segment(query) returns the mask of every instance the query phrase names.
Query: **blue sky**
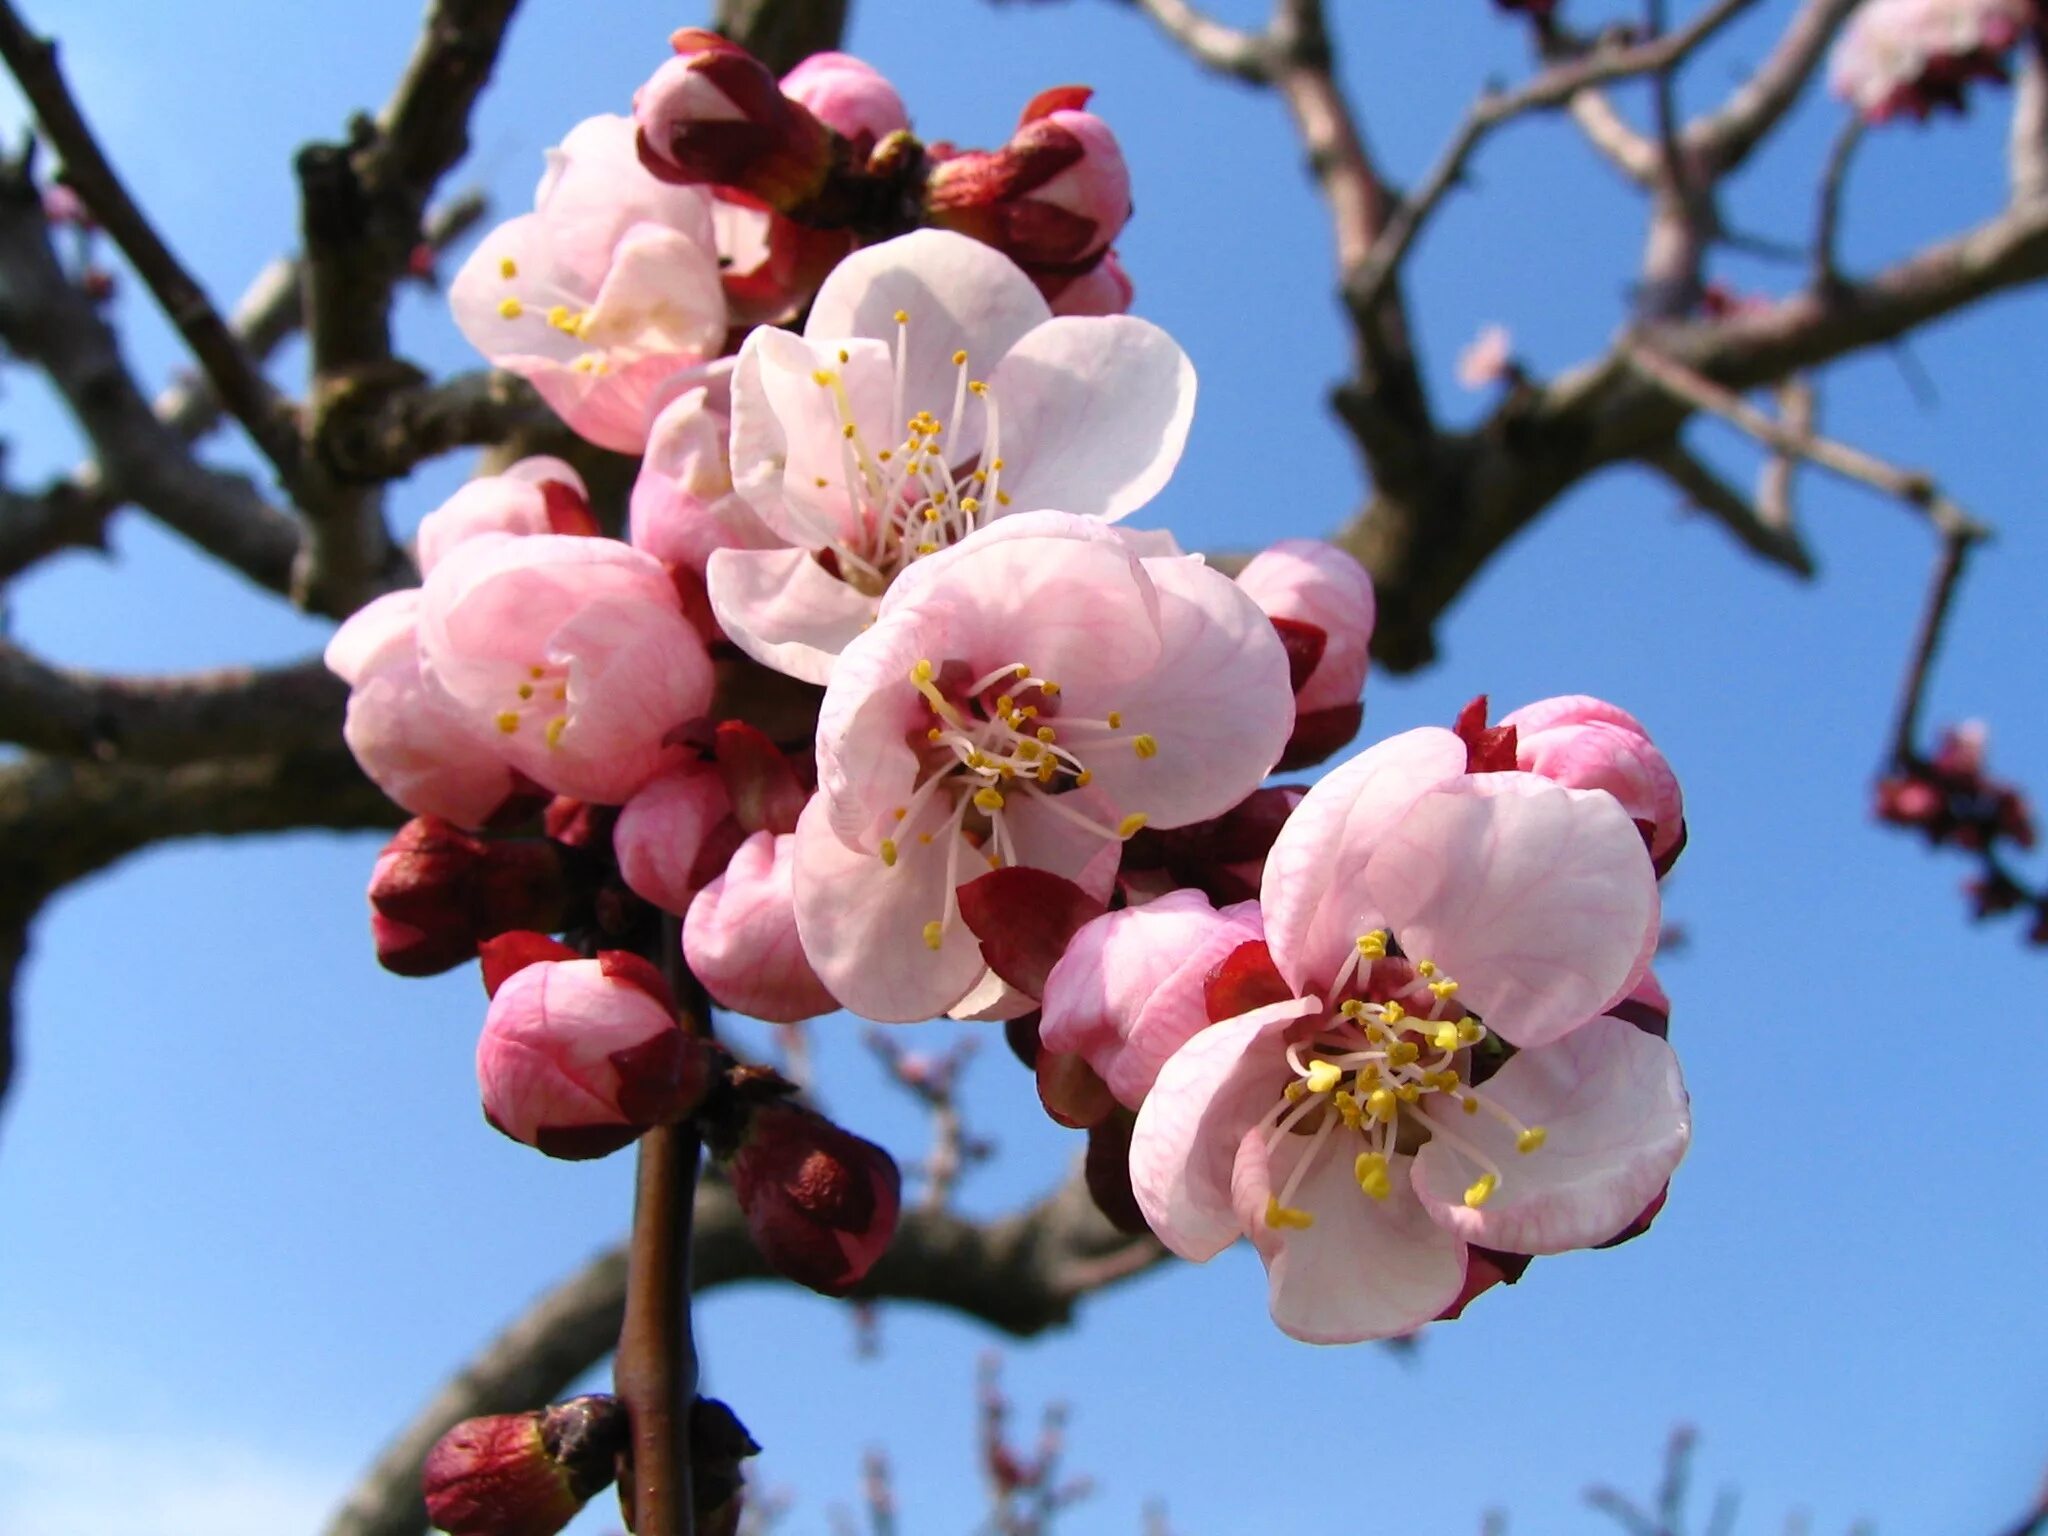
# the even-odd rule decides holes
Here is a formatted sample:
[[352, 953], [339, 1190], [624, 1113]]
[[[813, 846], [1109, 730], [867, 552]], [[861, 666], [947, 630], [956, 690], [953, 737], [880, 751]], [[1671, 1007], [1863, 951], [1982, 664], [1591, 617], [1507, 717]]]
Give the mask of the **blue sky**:
[[[1598, 1479], [1646, 1489], [1673, 1421], [1700, 1426], [1702, 1484], [1739, 1483], [1751, 1533], [1806, 1509], [1822, 1533], [1869, 1516], [1885, 1534], [1990, 1532], [2025, 1499], [2048, 1452], [2048, 1314], [2041, 1309], [2045, 955], [1963, 920], [1958, 866], [1868, 825], [1865, 806], [1931, 548], [1922, 526], [1864, 491], [1808, 478], [1803, 509], [1825, 573], [1809, 590], [1752, 564], [1648, 477], [1615, 472], [1570, 499], [1491, 567], [1448, 618], [1434, 671], [1370, 684], [1367, 737], [1448, 718], [1465, 698], [1600, 692], [1642, 716], [1685, 778], [1693, 844], [1667, 896], [1692, 943], [1665, 966], [1698, 1136], [1655, 1234], [1620, 1251], [1548, 1261], [1404, 1361], [1378, 1349], [1310, 1350], [1272, 1331], [1249, 1256], [1162, 1271], [1093, 1305], [1078, 1330], [1005, 1351], [1019, 1404], [1072, 1401], [1072, 1464], [1100, 1485], [1066, 1531], [1133, 1533], [1144, 1501], [1163, 1497], [1182, 1536], [1261, 1532], [1347, 1507], [1411, 1536], [1469, 1533], [1496, 1506], [1524, 1533], [1589, 1529], [1579, 1490]], [[620, 1230], [630, 1166], [546, 1164], [480, 1125], [470, 1064], [482, 999], [471, 976], [401, 983], [373, 967], [359, 904], [376, 839], [309, 836], [159, 850], [66, 895], [39, 927], [22, 1003], [27, 1069], [0, 1133], [0, 1530], [11, 1536], [273, 1536], [310, 1529], [391, 1430], [498, 1324]], [[900, 81], [925, 132], [993, 143], [1041, 86], [1088, 80], [1130, 154], [1140, 212], [1122, 246], [1145, 314], [1175, 332], [1200, 369], [1202, 400], [1184, 467], [1152, 512], [1191, 545], [1236, 546], [1330, 529], [1357, 502], [1358, 468], [1322, 405], [1344, 362], [1323, 217], [1275, 103], [1197, 74], [1119, 5], [858, 4], [851, 44]], [[291, 234], [290, 149], [382, 98], [413, 40], [417, 0], [136, 7], [125, 0], [37, 0], [30, 19], [59, 33], [85, 106], [171, 240], [224, 302]], [[1899, 361], [1878, 355], [1830, 373], [1823, 414], [1830, 429], [1941, 477], [2002, 535], [1976, 566], [1934, 696], [1934, 719], [1989, 716], [1997, 766], [2048, 787], [2038, 371], [2048, 307], [2033, 293], [1987, 305], [1912, 342], [1938, 396], [1920, 404]], [[890, 1309], [879, 1360], [861, 1361], [841, 1308], [771, 1290], [720, 1295], [701, 1312], [711, 1380], [766, 1444], [765, 1477], [798, 1498], [785, 1531], [817, 1536], [873, 1443], [896, 1460], [906, 1536], [953, 1536], [974, 1524], [973, 1367], [987, 1335], [947, 1315]], [[1422, 244], [1409, 292], [1442, 413], [1477, 416], [1450, 376], [1456, 351], [1484, 322], [1506, 322], [1539, 372], [1570, 366], [1614, 329], [1641, 235], [1634, 200], [1559, 121], [1503, 137]], [[14, 631], [60, 662], [149, 670], [305, 655], [325, 635], [130, 516], [113, 557], [56, 560], [10, 593]], [[621, 108], [687, 10], [528, 0], [463, 173], [517, 212], [548, 145], [584, 114]], [[1480, 81], [1520, 70], [1520, 38], [1480, 0], [1355, 0], [1332, 8], [1377, 151], [1396, 175], [1419, 175]], [[1852, 180], [1844, 251], [1860, 270], [1996, 210], [2002, 191], [1997, 110], [1874, 137]], [[1003, 1149], [962, 1200], [993, 1212], [1056, 1180], [1077, 1146], [1038, 1115], [1027, 1079], [991, 1047], [969, 1078], [974, 1123]], [[1817, 100], [1732, 192], [1742, 227], [1799, 241], [1837, 110]], [[850, 1023], [817, 1029], [831, 1103], [851, 1125], [915, 1157], [922, 1129], [866, 1060]], [[71, 463], [77, 442], [30, 376], [12, 370], [0, 419], [22, 479]], [[1793, 6], [1768, 0], [1687, 78], [1694, 108], [1725, 93]], [[406, 350], [431, 368], [472, 365], [436, 299], [415, 296], [403, 314]], [[183, 362], [134, 290], [119, 301], [132, 358], [152, 380]], [[400, 494], [410, 522], [462, 476], [451, 462]], [[1782, 289], [1797, 272], [1731, 259], [1716, 269], [1740, 286]], [[1709, 423], [1695, 439], [1746, 479], [1747, 447]]]

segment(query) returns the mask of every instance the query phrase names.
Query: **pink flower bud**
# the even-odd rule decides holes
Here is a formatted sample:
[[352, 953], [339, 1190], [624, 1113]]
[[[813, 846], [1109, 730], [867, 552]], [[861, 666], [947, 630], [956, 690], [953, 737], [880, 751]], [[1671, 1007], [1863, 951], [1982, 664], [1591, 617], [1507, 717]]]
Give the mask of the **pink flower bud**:
[[553, 457], [534, 457], [520, 461], [502, 474], [472, 479], [421, 522], [416, 541], [417, 560], [424, 576], [458, 543], [484, 533], [598, 535], [601, 531], [591, 512], [584, 483], [573, 467]]
[[97, 224], [85, 202], [74, 188], [63, 182], [51, 182], [43, 189], [41, 201], [44, 218], [53, 225], [71, 225], [83, 230], [95, 229]]
[[1279, 768], [1290, 771], [1322, 760], [1354, 737], [1363, 714], [1359, 698], [1369, 669], [1369, 645], [1377, 612], [1370, 577], [1353, 557], [1320, 540], [1283, 539], [1254, 558], [1238, 576], [1238, 585], [1272, 620], [1290, 654], [1297, 724]]
[[721, 776], [707, 764], [691, 763], [656, 778], [634, 795], [620, 812], [611, 836], [621, 875], [633, 893], [671, 915], [682, 916], [690, 909], [691, 898], [719, 872], [740, 835]]
[[1485, 327], [1460, 353], [1457, 362], [1457, 380], [1465, 389], [1477, 391], [1513, 379], [1516, 370], [1511, 333], [1504, 327], [1497, 324]]
[[698, 892], [689, 906], [683, 933], [684, 952], [692, 971], [720, 1006], [767, 1022], [792, 1023], [833, 1011], [839, 1006], [806, 959], [797, 932], [794, 913], [794, 836], [757, 830], [742, 842], [721, 874]]
[[786, 96], [767, 67], [742, 48], [704, 29], [679, 30], [671, 40], [676, 51], [634, 95], [634, 117], [639, 129], [643, 163], [659, 177], [683, 184], [705, 183], [738, 188], [784, 211], [800, 206], [820, 189], [833, 165], [836, 153], [833, 132], [804, 106]]
[[1084, 316], [1127, 314], [1134, 300], [1134, 285], [1114, 250], [1104, 251], [1100, 260], [1088, 271], [1056, 284], [1044, 285], [1054, 314]]
[[563, 923], [569, 900], [561, 849], [542, 840], [487, 841], [470, 836], [441, 818], [421, 817], [408, 822], [379, 855], [369, 884], [372, 930], [380, 964], [396, 974], [414, 976], [436, 974], [473, 959], [480, 941], [514, 929], [552, 930]]
[[707, 1090], [710, 1072], [705, 1046], [679, 1026], [657, 972], [639, 957], [609, 951], [592, 960], [543, 960], [518, 970], [501, 983], [491, 1001], [476, 1056], [485, 1117], [496, 1129], [553, 1157], [580, 1159], [605, 1155], [630, 1143], [651, 1126], [677, 1122], [695, 1110]]
[[433, 1446], [422, 1468], [422, 1486], [428, 1515], [435, 1528], [452, 1536], [553, 1536], [571, 1521], [587, 1500], [613, 1482], [618, 1455], [627, 1443], [629, 1425], [624, 1407], [608, 1395], [589, 1395], [527, 1413], [474, 1418], [458, 1424]]
[[1043, 93], [1027, 108], [1017, 130], [1002, 150], [961, 152], [935, 165], [926, 188], [926, 206], [931, 223], [965, 232], [998, 248], [1042, 281], [1085, 271], [1115, 240], [1132, 212], [1129, 175], [1114, 133], [1103, 120], [1078, 108], [1089, 96], [1083, 88], [1063, 88]]
[[787, 1102], [773, 1102], [754, 1109], [731, 1161], [732, 1185], [758, 1250], [779, 1273], [826, 1295], [844, 1295], [857, 1284], [886, 1250], [894, 1235], [900, 1204], [900, 1173], [888, 1153], [807, 1109]]
[[1676, 858], [1685, 837], [1682, 793], [1675, 773], [1634, 717], [1601, 700], [1585, 696], [1565, 696], [1531, 704], [1504, 716], [1499, 725], [1516, 729], [1516, 766], [1571, 788], [1605, 790], [1616, 798], [1643, 832], [1660, 873]]
[[896, 88], [878, 71], [861, 59], [840, 52], [824, 52], [807, 57], [781, 79], [781, 92], [857, 147], [862, 156], [884, 137], [909, 128], [908, 113]]

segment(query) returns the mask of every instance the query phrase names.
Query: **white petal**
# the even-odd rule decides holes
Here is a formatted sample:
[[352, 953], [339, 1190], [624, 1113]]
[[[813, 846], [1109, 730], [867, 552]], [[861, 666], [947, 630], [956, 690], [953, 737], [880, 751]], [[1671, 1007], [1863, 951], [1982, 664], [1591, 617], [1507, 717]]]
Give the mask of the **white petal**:
[[805, 682], [827, 684], [839, 653], [872, 622], [876, 602], [827, 572], [808, 549], [747, 550], [715, 549], [707, 564], [707, 585], [713, 609], [728, 638], [761, 664]]

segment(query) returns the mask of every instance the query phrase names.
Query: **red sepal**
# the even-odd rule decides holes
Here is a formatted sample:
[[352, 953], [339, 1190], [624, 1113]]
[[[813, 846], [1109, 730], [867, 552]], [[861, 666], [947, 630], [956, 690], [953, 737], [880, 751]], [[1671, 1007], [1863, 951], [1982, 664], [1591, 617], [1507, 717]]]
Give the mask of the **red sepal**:
[[1042, 997], [1047, 977], [1080, 926], [1104, 913], [1106, 906], [1071, 881], [1047, 871], [1021, 866], [992, 871], [958, 888], [960, 916], [981, 943], [983, 958], [1003, 981], [1034, 998]]
[[1665, 1205], [1669, 1192], [1668, 1183], [1632, 1222], [1613, 1237], [1594, 1247], [1602, 1249], [1616, 1247], [1646, 1233]]
[[808, 796], [793, 766], [771, 738], [756, 727], [737, 720], [725, 720], [716, 725], [713, 749], [716, 762], [735, 816], [747, 833], [765, 830], [778, 834], [793, 832]]
[[1456, 1320], [1475, 1297], [1496, 1285], [1517, 1283], [1532, 1261], [1530, 1256], [1503, 1253], [1474, 1246], [1467, 1249], [1467, 1263], [1464, 1283], [1459, 1295], [1438, 1317], [1438, 1321]]
[[596, 537], [602, 532], [585, 497], [573, 487], [559, 481], [547, 480], [540, 485], [550, 530], [554, 534]]
[[535, 963], [571, 960], [582, 958], [574, 948], [546, 935], [528, 931], [513, 931], [485, 940], [477, 946], [482, 978], [488, 996], [494, 997], [497, 991], [511, 976]]
[[1205, 1006], [1211, 1023], [1237, 1017], [1260, 1007], [1290, 999], [1295, 995], [1275, 966], [1265, 941], [1253, 940], [1236, 947], [1210, 970], [1203, 985]]
[[1103, 1081], [1079, 1054], [1041, 1051], [1037, 1059], [1035, 1070], [1040, 1100], [1048, 1115], [1058, 1123], [1072, 1129], [1087, 1129], [1099, 1123], [1116, 1109], [1117, 1102]]
[[1354, 703], [1298, 715], [1293, 733], [1275, 770], [1281, 772], [1293, 771], [1319, 764], [1355, 738], [1362, 723], [1363, 703]]
[[653, 999], [672, 1015], [676, 1009], [675, 1000], [666, 979], [654, 964], [638, 954], [621, 950], [601, 950], [597, 955], [603, 977], [635, 987]]
[[1298, 695], [1320, 663], [1328, 643], [1328, 632], [1324, 627], [1300, 620], [1273, 616], [1270, 621], [1280, 639], [1288, 657], [1291, 690]]
[[1135, 1112], [1119, 1104], [1103, 1119], [1089, 1129], [1083, 1176], [1094, 1204], [1118, 1231], [1141, 1235], [1149, 1229], [1131, 1185], [1130, 1148], [1136, 1117]]
[[1094, 94], [1092, 87], [1077, 85], [1049, 87], [1033, 97], [1023, 110], [1018, 121], [1019, 127], [1057, 111], [1085, 109]]
[[1483, 694], [1474, 698], [1459, 712], [1453, 730], [1467, 748], [1467, 772], [1473, 774], [1516, 770], [1518, 745], [1516, 728], [1512, 726], [1487, 726], [1489, 704], [1488, 696]]

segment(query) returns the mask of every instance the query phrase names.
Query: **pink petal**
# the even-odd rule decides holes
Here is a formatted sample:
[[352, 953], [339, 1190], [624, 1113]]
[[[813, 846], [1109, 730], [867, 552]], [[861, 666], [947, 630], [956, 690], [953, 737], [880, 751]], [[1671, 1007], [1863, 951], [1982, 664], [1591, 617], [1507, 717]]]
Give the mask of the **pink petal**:
[[837, 391], [816, 381], [821, 372], [837, 377], [851, 411], [851, 417], [873, 449], [898, 443], [903, 425], [890, 420], [894, 376], [885, 344], [865, 339], [815, 343], [769, 326], [750, 332], [733, 373], [732, 473], [734, 485], [770, 530], [789, 543], [815, 548], [838, 542], [861, 544], [865, 536], [847, 486], [845, 423]]
[[1202, 1262], [1229, 1246], [1244, 1230], [1231, 1205], [1232, 1166], [1240, 1139], [1276, 1102], [1290, 1074], [1284, 1059], [1288, 1032], [1298, 1019], [1320, 1011], [1315, 998], [1301, 998], [1270, 1006], [1200, 1031], [1167, 1060], [1139, 1111], [1131, 1149], [1132, 1187], [1149, 1226], [1174, 1253]]
[[1655, 879], [1632, 821], [1610, 795], [1561, 788], [1533, 775], [1510, 772], [1465, 778], [1425, 796], [1386, 834], [1366, 870], [1365, 887], [1411, 960], [1432, 960], [1460, 984], [1459, 999], [1509, 1042], [1526, 1047], [1555, 1041], [1627, 995], [1647, 964], [1658, 933], [1659, 907]]
[[1282, 1136], [1269, 1155], [1263, 1129], [1255, 1128], [1243, 1137], [1233, 1168], [1232, 1193], [1235, 1213], [1267, 1265], [1271, 1316], [1282, 1331], [1307, 1343], [1351, 1343], [1406, 1334], [1439, 1316], [1461, 1293], [1465, 1274], [1465, 1243], [1434, 1222], [1394, 1168], [1393, 1191], [1384, 1201], [1365, 1195], [1355, 1181], [1347, 1138], [1331, 1137], [1287, 1204], [1312, 1215], [1313, 1226], [1278, 1230], [1265, 1222], [1269, 1198], [1285, 1185], [1314, 1138], [1291, 1134]]
[[1258, 554], [1237, 577], [1237, 583], [1269, 616], [1314, 625], [1326, 635], [1320, 658], [1297, 694], [1297, 709], [1304, 714], [1356, 703], [1369, 669], [1368, 649], [1377, 611], [1370, 577], [1356, 559], [1327, 542], [1316, 540], [1282, 540]]
[[1193, 366], [1169, 334], [1133, 317], [1078, 317], [1054, 318], [1025, 335], [987, 378], [1001, 416], [1002, 487], [1020, 509], [1055, 508], [1077, 514], [1116, 520], [1143, 505], [1165, 486], [1182, 454], [1195, 404], [1196, 384]]
[[1281, 974], [1300, 992], [1325, 989], [1350, 957], [1357, 937], [1382, 923], [1383, 917], [1371, 900], [1364, 881], [1366, 867], [1387, 833], [1423, 794], [1464, 772], [1466, 748], [1452, 732], [1427, 726], [1389, 738], [1339, 766], [1309, 790], [1290, 815], [1267, 856], [1260, 895], [1268, 943]]
[[711, 603], [720, 625], [735, 645], [765, 666], [807, 683], [828, 683], [840, 653], [873, 622], [877, 602], [826, 571], [809, 548], [725, 549], [712, 552], [706, 571]]
[[725, 872], [699, 892], [690, 905], [683, 931], [684, 950], [691, 969], [721, 1006], [770, 1022], [794, 1022], [834, 1011], [839, 1005], [821, 982], [804, 954], [796, 924], [794, 905], [795, 835], [764, 832], [751, 834], [733, 855]]
[[1479, 1145], [1504, 1171], [1497, 1191], [1478, 1210], [1465, 1206], [1463, 1193], [1483, 1169], [1440, 1138], [1425, 1144], [1414, 1162], [1413, 1187], [1436, 1221], [1471, 1243], [1511, 1253], [1550, 1254], [1600, 1244], [1627, 1227], [1666, 1184], [1686, 1152], [1690, 1136], [1690, 1107], [1676, 1057], [1668, 1044], [1616, 1018], [1598, 1018], [1555, 1043], [1520, 1051], [1480, 1088], [1480, 1093], [1525, 1124], [1544, 1128], [1545, 1144], [1532, 1154], [1517, 1154], [1514, 1131], [1488, 1114], [1451, 1117], [1456, 1134]]
[[671, 915], [684, 916], [701, 884], [700, 858], [716, 828], [732, 813], [722, 778], [705, 764], [693, 763], [654, 778], [625, 803], [614, 826], [612, 842], [622, 879], [635, 894]]

